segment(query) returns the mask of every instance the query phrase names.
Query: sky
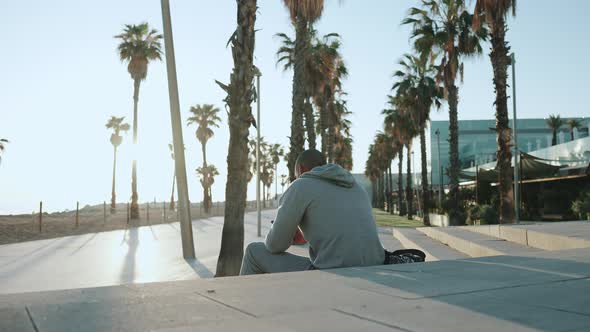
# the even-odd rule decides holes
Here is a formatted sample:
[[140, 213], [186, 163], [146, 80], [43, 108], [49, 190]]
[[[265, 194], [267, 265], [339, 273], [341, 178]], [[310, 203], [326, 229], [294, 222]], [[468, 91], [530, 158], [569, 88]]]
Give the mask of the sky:
[[[10, 139], [0, 165], [0, 214], [31, 213], [42, 200], [46, 211], [73, 209], [78, 200], [82, 206], [110, 200], [113, 152], [105, 125], [110, 116], [124, 116], [131, 123], [133, 85], [125, 64], [120, 62], [116, 52], [117, 40], [113, 38], [127, 24], [146, 22], [161, 31], [160, 0], [47, 1], [19, 0], [0, 2], [0, 111], [0, 138]], [[588, 64], [590, 23], [587, 19], [590, 1], [519, 0], [517, 18], [510, 18], [507, 38], [517, 58], [518, 118], [546, 117], [554, 113], [567, 117], [589, 116], [586, 81], [590, 75]], [[400, 57], [411, 50], [408, 27], [399, 25], [410, 6], [418, 4], [418, 0], [327, 0], [323, 16], [316, 26], [321, 34], [336, 32], [342, 36], [342, 53], [350, 73], [344, 84], [352, 117], [354, 173], [363, 173], [368, 148], [376, 132], [382, 128], [382, 111], [393, 83], [392, 74]], [[224, 94], [213, 80], [228, 82], [233, 63], [226, 43], [236, 26], [236, 1], [171, 0], [171, 8], [182, 119], [188, 118], [190, 105], [212, 103], [221, 109], [222, 124], [208, 144], [208, 160], [221, 170], [212, 189], [214, 201], [224, 200], [227, 150], [229, 135], [223, 101]], [[172, 188], [173, 164], [167, 145], [172, 141], [165, 63], [155, 61], [149, 67], [147, 79], [141, 85], [139, 107], [139, 145], [137, 151], [140, 201], [168, 200]], [[258, 0], [255, 64], [261, 69], [261, 132], [267, 141], [288, 147], [290, 127], [292, 72], [284, 72], [276, 63], [279, 41], [274, 35], [279, 32], [295, 35], [287, 12], [280, 0]], [[487, 44], [483, 56], [466, 60], [464, 81], [459, 90], [459, 119], [490, 119], [494, 115], [492, 73]], [[195, 169], [202, 164], [200, 146], [195, 136], [196, 127], [188, 127], [183, 123], [190, 201], [202, 201], [202, 191]], [[119, 149], [116, 188], [119, 202], [131, 197], [131, 136], [129, 132]], [[431, 115], [433, 120], [449, 119], [445, 106]], [[248, 200], [256, 198], [253, 180], [248, 188]], [[278, 174], [287, 174], [285, 164], [281, 163]]]

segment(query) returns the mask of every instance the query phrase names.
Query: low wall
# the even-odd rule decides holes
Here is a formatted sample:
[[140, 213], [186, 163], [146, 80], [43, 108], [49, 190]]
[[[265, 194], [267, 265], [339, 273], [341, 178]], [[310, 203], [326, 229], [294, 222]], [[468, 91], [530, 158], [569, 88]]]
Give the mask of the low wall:
[[430, 223], [433, 226], [441, 227], [445, 227], [449, 226], [449, 220], [447, 215], [443, 215], [439, 214], [429, 213]]

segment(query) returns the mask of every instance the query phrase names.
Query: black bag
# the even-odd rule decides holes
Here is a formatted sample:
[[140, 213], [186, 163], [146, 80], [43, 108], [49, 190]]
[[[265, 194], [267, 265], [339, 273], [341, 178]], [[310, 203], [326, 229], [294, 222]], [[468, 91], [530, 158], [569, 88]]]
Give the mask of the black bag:
[[425, 262], [426, 255], [423, 251], [416, 249], [402, 249], [391, 252], [385, 250], [385, 256], [384, 265], [397, 264], [413, 263], [420, 262]]

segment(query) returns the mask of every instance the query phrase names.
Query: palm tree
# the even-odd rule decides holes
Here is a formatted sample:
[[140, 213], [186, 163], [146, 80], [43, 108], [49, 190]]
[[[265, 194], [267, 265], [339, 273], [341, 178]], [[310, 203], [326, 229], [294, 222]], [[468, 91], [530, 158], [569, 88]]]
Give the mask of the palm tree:
[[[171, 195], [170, 204], [170, 210], [174, 210], [175, 208], [175, 203], [174, 194], [175, 190], [176, 174], [176, 168], [174, 167], [173, 179]], [[174, 163], [175, 157], [173, 148], [173, 144], [168, 144], [170, 154], [173, 161]]]
[[552, 146], [558, 145], [557, 144], [557, 134], [560, 129], [565, 123], [565, 121], [558, 115], [550, 115], [546, 120], [546, 122], [547, 126], [551, 129], [552, 133]]
[[465, 0], [434, 0], [430, 1], [422, 1], [422, 8], [410, 8], [408, 17], [401, 22], [405, 24], [409, 24], [413, 26], [412, 36], [414, 47], [419, 53], [434, 54], [441, 53], [441, 59], [438, 66], [438, 80], [442, 81], [444, 86], [444, 95], [449, 105], [449, 124], [450, 166], [449, 170], [450, 184], [450, 210], [449, 215], [451, 224], [455, 225], [463, 223], [462, 213], [460, 209], [459, 174], [460, 168], [458, 144], [458, 88], [456, 84], [457, 77], [463, 78], [463, 66], [462, 59], [467, 56], [480, 54], [482, 50], [479, 42], [486, 39], [486, 32], [482, 29], [475, 32], [471, 29], [473, 16], [468, 11], [465, 4]]
[[571, 137], [571, 141], [573, 141], [575, 138], [574, 134], [574, 130], [578, 130], [581, 128], [582, 128], [583, 123], [581, 120], [577, 119], [569, 119], [567, 122], [567, 124], [570, 130]]
[[507, 100], [507, 67], [510, 62], [509, 53], [510, 47], [505, 39], [506, 31], [506, 16], [511, 11], [515, 16], [516, 6], [516, 0], [477, 0], [474, 12], [473, 29], [481, 29], [483, 20], [489, 28], [489, 35], [491, 42], [491, 48], [490, 57], [493, 69], [496, 98], [494, 103], [496, 107], [496, 128], [498, 148], [497, 155], [498, 182], [500, 198], [500, 223], [507, 223], [514, 222], [514, 202], [513, 183], [511, 163], [512, 158], [511, 147], [511, 130], [509, 123]]
[[[218, 115], [219, 109], [210, 104], [204, 104], [190, 107], [190, 112], [194, 115], [188, 118], [187, 124], [197, 124], [196, 136], [202, 147], [203, 164], [202, 168], [207, 169], [206, 146], [208, 140], [214, 136], [213, 127], [219, 127], [219, 123], [221, 120]], [[212, 199], [210, 193], [210, 187], [204, 187], [203, 188], [204, 193], [203, 204], [205, 213], [209, 213], [212, 205]], [[201, 182], [205, 184], [209, 182]]]
[[4, 151], [6, 147], [5, 144], [10, 142], [9, 141], [9, 140], [2, 138], [4, 139], [0, 139], [0, 163], [2, 159], [1, 156], [1, 155]]
[[292, 114], [290, 142], [290, 148], [288, 160], [289, 176], [291, 181], [295, 180], [294, 166], [297, 157], [304, 150], [303, 123], [303, 117], [305, 113], [306, 86], [305, 75], [305, 56], [306, 50], [309, 46], [309, 34], [310, 26], [322, 15], [324, 4], [324, 0], [283, 0], [284, 4], [289, 11], [292, 22], [295, 27], [296, 39], [295, 37], [293, 60], [294, 58], [293, 69]]
[[287, 183], [287, 175], [283, 174], [281, 176], [281, 182], [282, 192], [284, 192], [284, 187]]
[[418, 130], [409, 110], [405, 110], [410, 104], [406, 95], [399, 95], [395, 97], [390, 97], [389, 103], [393, 108], [384, 110], [383, 113], [385, 115], [384, 126], [387, 133], [395, 138], [396, 142], [400, 145], [399, 152], [401, 163], [401, 155], [405, 146], [406, 150], [406, 164], [407, 168], [406, 177], [406, 203], [408, 220], [413, 218], [413, 199], [412, 184], [411, 161], [411, 156], [412, 144], [414, 137], [418, 136]]
[[[272, 144], [269, 149], [270, 160], [271, 160], [274, 167], [274, 173], [277, 174], [277, 167], [280, 162], [282, 156], [283, 158], [284, 154], [284, 150], [280, 144]], [[278, 176], [276, 176], [275, 179], [275, 198], [278, 197]]]
[[[125, 25], [123, 31], [124, 32], [114, 37], [122, 41], [118, 46], [118, 51], [121, 61], [127, 61], [128, 65], [127, 69], [134, 82], [134, 89], [133, 100], [134, 104], [133, 133], [133, 144], [137, 145], [138, 117], [138, 102], [140, 83], [147, 77], [148, 65], [150, 61], [161, 60], [162, 53], [160, 40], [164, 37], [154, 29], [151, 29], [147, 23], [142, 23], [138, 25]], [[139, 211], [137, 187], [137, 174], [136, 161], [134, 158], [132, 168], [132, 199], [130, 211], [130, 215], [131, 219], [139, 219]]]
[[[196, 170], [197, 175], [200, 177], [200, 181], [203, 187], [203, 188], [207, 188], [206, 191], [208, 199], [212, 199], [210, 190], [214, 182], [214, 177], [220, 174], [217, 169], [213, 164], [209, 164], [198, 168]], [[209, 213], [210, 209], [206, 209], [204, 212]]]
[[392, 176], [391, 163], [395, 156], [392, 137], [384, 132], [378, 132], [375, 137], [374, 148], [378, 156], [380, 172], [383, 172], [383, 188], [382, 188], [386, 195], [385, 199], [387, 203], [387, 207], [386, 211], [393, 213], [392, 204], [392, 191], [393, 187]]
[[439, 109], [440, 103], [439, 99], [442, 98], [442, 90], [434, 78], [436, 70], [432, 63], [436, 58], [425, 54], [415, 56], [406, 54], [399, 63], [403, 69], [396, 71], [394, 75], [398, 81], [394, 84], [393, 89], [400, 95], [407, 95], [406, 100], [410, 103], [406, 109], [414, 124], [418, 128], [420, 139], [422, 190], [423, 222], [426, 227], [430, 225], [428, 212], [430, 207], [430, 193], [428, 185], [428, 176], [426, 150], [426, 143], [425, 128], [429, 119], [431, 106], [434, 105]]
[[[328, 131], [331, 106], [334, 101], [334, 95], [340, 88], [340, 82], [347, 74], [347, 70], [342, 60], [339, 51], [340, 45], [340, 36], [335, 33], [330, 33], [318, 38], [316, 30], [310, 27], [308, 34], [309, 42], [304, 54], [305, 102], [304, 112], [305, 120], [305, 130], [307, 134], [309, 149], [316, 149], [316, 127], [312, 104], [309, 99], [312, 98], [319, 112], [317, 131], [322, 137], [322, 151], [327, 158], [329, 141], [327, 137]], [[282, 63], [284, 72], [294, 67], [295, 59], [295, 44], [291, 38], [284, 33], [279, 33], [275, 35], [281, 39], [281, 45], [277, 53], [277, 65]]]
[[333, 158], [333, 162], [340, 165], [347, 170], [352, 170], [353, 163], [352, 154], [352, 143], [353, 141], [351, 133], [352, 122], [347, 118], [352, 114], [347, 107], [347, 102], [340, 97], [336, 99], [333, 105], [333, 118], [334, 122], [332, 126], [333, 134], [333, 145], [332, 150]]
[[244, 239], [244, 214], [246, 206], [248, 163], [248, 131], [253, 119], [251, 104], [255, 95], [253, 88], [254, 67], [253, 62], [253, 56], [255, 41], [255, 27], [257, 4], [256, 0], [237, 0], [237, 29], [230, 38], [234, 67], [230, 77], [230, 82], [228, 86], [218, 81], [215, 82], [227, 93], [225, 101], [229, 109], [228, 121], [230, 136], [227, 158], [226, 204], [220, 252], [217, 265], [216, 276], [224, 276], [239, 275], [243, 255]]
[[112, 129], [113, 133], [111, 134], [110, 141], [113, 146], [114, 150], [113, 168], [112, 177], [112, 187], [111, 208], [111, 213], [114, 213], [116, 208], [116, 196], [115, 187], [116, 171], [117, 149], [122, 142], [123, 137], [120, 134], [121, 131], [125, 132], [129, 130], [130, 128], [129, 124], [123, 122], [126, 117], [119, 117], [111, 116], [106, 125], [106, 129]]

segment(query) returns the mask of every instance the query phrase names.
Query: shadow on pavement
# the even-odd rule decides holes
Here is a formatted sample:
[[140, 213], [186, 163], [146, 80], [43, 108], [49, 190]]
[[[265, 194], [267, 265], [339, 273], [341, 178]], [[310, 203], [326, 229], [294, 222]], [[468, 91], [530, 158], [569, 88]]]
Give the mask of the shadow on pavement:
[[[465, 260], [380, 266], [360, 269], [356, 268], [336, 269], [323, 271], [347, 278], [369, 281], [358, 287], [392, 297], [392, 302], [396, 299], [415, 300], [428, 299], [448, 304], [484, 315], [536, 329], [552, 331], [581, 328], [590, 326], [590, 308], [587, 301], [587, 294], [590, 294], [590, 263], [549, 258], [510, 256], [496, 256]], [[378, 284], [390, 288], [371, 287], [370, 283]]]

